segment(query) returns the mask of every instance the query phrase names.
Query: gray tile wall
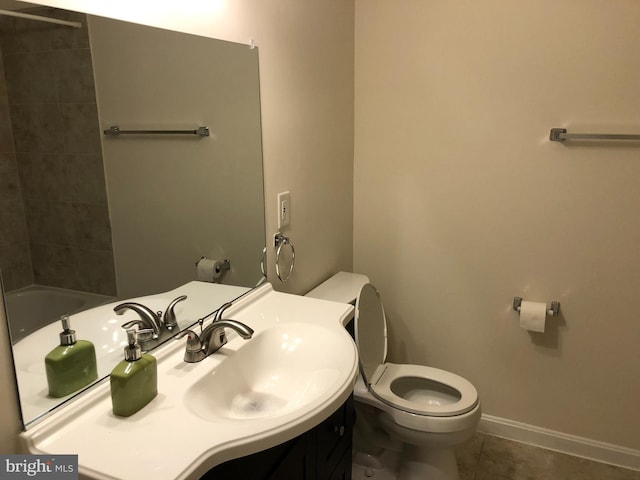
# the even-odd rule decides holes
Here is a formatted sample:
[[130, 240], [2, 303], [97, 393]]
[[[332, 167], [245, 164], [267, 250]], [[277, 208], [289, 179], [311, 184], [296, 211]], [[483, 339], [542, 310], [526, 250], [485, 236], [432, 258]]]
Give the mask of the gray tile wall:
[[24, 210], [10, 118], [9, 104], [2, 57], [0, 55], [0, 200], [1, 204], [0, 213], [0, 268], [2, 272], [5, 288], [12, 289], [33, 283], [33, 276]]
[[34, 283], [110, 295], [116, 294], [110, 226], [91, 56], [85, 17], [51, 8], [37, 8], [27, 11], [38, 15], [82, 21], [84, 27], [79, 29], [8, 17], [0, 17], [0, 44], [4, 74], [0, 84], [0, 196], [4, 204], [0, 216], [0, 261], [6, 289], [10, 290]]

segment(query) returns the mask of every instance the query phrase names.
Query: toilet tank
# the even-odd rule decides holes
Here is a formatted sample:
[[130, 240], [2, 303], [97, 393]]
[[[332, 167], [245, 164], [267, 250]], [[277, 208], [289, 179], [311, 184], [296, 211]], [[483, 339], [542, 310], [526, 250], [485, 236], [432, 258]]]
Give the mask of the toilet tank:
[[365, 284], [369, 283], [369, 279], [366, 275], [347, 272], [338, 272], [327, 280], [316, 287], [305, 295], [305, 296], [314, 298], [355, 305], [356, 300], [361, 289]]
[[[365, 275], [347, 272], [338, 272], [327, 280], [316, 287], [304, 296], [342, 303], [348, 303], [355, 306], [357, 298], [363, 286], [369, 283], [369, 278]], [[344, 326], [355, 341], [355, 330], [354, 319], [352, 316]]]

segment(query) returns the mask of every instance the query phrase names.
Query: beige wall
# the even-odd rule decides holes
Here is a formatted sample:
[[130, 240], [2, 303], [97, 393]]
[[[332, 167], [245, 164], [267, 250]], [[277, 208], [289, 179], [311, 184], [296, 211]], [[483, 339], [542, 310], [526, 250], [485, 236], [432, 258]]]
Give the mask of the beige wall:
[[[507, 0], [430, 1], [356, 0], [354, 270], [367, 274], [380, 289], [389, 316], [392, 360], [429, 364], [456, 372], [471, 380], [479, 391], [485, 413], [635, 449], [640, 448], [638, 399], [640, 395], [640, 327], [634, 305], [640, 291], [640, 188], [640, 147], [633, 145], [558, 143], [547, 141], [551, 127], [567, 127], [576, 132], [640, 133], [640, 61], [637, 53], [640, 42], [640, 3], [622, 0], [512, 2]], [[549, 320], [546, 334], [531, 334], [519, 328], [518, 315], [510, 308], [514, 295], [535, 301], [561, 301], [562, 316]]]
[[[40, 3], [52, 6], [82, 10], [88, 13], [109, 14], [114, 17], [234, 41], [248, 42], [253, 38], [259, 49], [265, 186], [267, 237], [271, 237], [276, 230], [276, 193], [289, 189], [292, 196], [292, 224], [286, 232], [295, 243], [297, 258], [295, 272], [285, 285], [274, 279], [273, 250], [269, 251], [269, 274], [276, 288], [302, 294], [338, 270], [349, 270], [352, 264], [353, 104], [353, 38], [354, 4], [340, 0], [268, 0], [257, 2], [245, 0], [203, 2], [196, 0], [155, 3], [150, 11], [146, 1], [116, 0], [109, 2], [89, 2], [77, 0], [49, 0]], [[0, 391], [0, 410], [13, 403], [12, 394], [2, 387]], [[0, 377], [7, 378], [7, 348], [1, 348]], [[14, 434], [3, 428], [0, 433], [10, 443]]]
[[[405, 2], [358, 0], [356, 32], [355, 232], [354, 268], [369, 275], [381, 289], [389, 317], [392, 358], [442, 367], [463, 374], [477, 385], [486, 413], [636, 449], [640, 447], [637, 434], [640, 361], [640, 328], [632, 309], [640, 283], [638, 195], [637, 146], [560, 144], [547, 142], [549, 128], [566, 125], [576, 131], [640, 131], [637, 91], [640, 69], [634, 50], [640, 42], [638, 3], [619, 0], [510, 2], [506, 0]], [[268, 236], [275, 232], [275, 193], [290, 188], [293, 198], [293, 224], [288, 232], [296, 243], [298, 261], [295, 274], [285, 288], [300, 294], [337, 269], [350, 269], [352, 94], [352, 4], [340, 1], [208, 2], [212, 10], [194, 17], [184, 2], [147, 12], [129, 0], [99, 5], [117, 17], [243, 42], [252, 38], [259, 44]], [[562, 317], [550, 320], [548, 332], [539, 336], [522, 331], [510, 304], [515, 294], [533, 300], [562, 302]], [[42, 3], [72, 8], [87, 2], [54, 0]], [[3, 392], [2, 406], [13, 401]]]
[[[640, 361], [640, 328], [632, 309], [640, 283], [638, 192], [636, 179], [640, 173], [637, 147], [603, 144], [585, 146], [547, 142], [549, 128], [566, 125], [576, 131], [640, 131], [637, 91], [640, 69], [635, 51], [640, 40], [638, 3], [619, 0], [510, 2], [357, 0], [356, 116], [354, 268], [370, 276], [381, 290], [389, 316], [392, 358], [442, 367], [463, 374], [477, 385], [486, 413], [636, 449], [640, 447], [637, 434]], [[194, 17], [183, 1], [173, 6], [155, 5], [152, 13], [125, 0], [90, 6], [118, 17], [243, 42], [253, 38], [259, 44], [268, 236], [275, 232], [275, 193], [290, 188], [293, 198], [293, 224], [288, 232], [296, 243], [299, 263], [287, 289], [300, 294], [337, 269], [349, 269], [351, 261], [351, 226], [352, 49], [353, 5], [342, 1], [207, 2], [212, 10]], [[533, 300], [562, 302], [562, 317], [550, 320], [548, 333], [536, 336], [521, 330], [510, 304], [515, 294]], [[83, 6], [80, 0], [42, 2], [61, 7]], [[2, 406], [13, 402], [2, 388]]]
[[259, 264], [265, 241], [258, 51], [245, 45], [159, 29], [102, 17], [88, 16], [100, 123], [103, 130], [117, 124], [123, 129], [193, 129], [200, 125], [209, 126], [211, 136], [202, 138], [192, 136], [172, 137], [131, 136], [125, 138], [102, 136], [102, 140], [118, 298], [127, 298], [169, 290], [196, 278], [195, 261], [204, 256], [214, 259], [230, 259], [232, 269], [224, 274], [222, 283], [252, 287], [261, 279]]

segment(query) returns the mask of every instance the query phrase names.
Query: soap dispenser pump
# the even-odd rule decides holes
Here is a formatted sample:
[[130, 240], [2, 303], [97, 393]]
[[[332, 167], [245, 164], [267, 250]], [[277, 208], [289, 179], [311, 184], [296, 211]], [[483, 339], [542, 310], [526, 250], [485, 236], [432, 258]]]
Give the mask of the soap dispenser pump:
[[113, 413], [119, 416], [127, 417], [137, 412], [150, 402], [157, 394], [157, 361], [152, 355], [143, 353], [140, 346], [137, 342], [137, 334], [146, 333], [152, 329], [143, 329], [137, 330], [133, 328], [127, 330], [128, 345], [124, 349], [124, 359], [111, 371], [110, 382]]
[[94, 344], [86, 340], [76, 340], [76, 332], [71, 329], [69, 316], [63, 315], [61, 319], [63, 330], [60, 334], [60, 345], [53, 349], [45, 358], [45, 367], [49, 396], [58, 398], [66, 396], [94, 382], [98, 377], [96, 356]]

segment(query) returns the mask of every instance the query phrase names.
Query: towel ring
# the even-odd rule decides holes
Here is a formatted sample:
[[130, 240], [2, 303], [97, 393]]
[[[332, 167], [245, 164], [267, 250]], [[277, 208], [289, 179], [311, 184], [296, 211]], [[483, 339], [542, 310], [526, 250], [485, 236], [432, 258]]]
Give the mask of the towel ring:
[[[294, 246], [289, 237], [286, 237], [278, 232], [274, 237], [274, 244], [276, 248], [276, 255], [275, 264], [276, 274], [278, 278], [282, 282], [286, 282], [290, 276], [294, 268], [295, 260], [295, 250]], [[280, 256], [284, 245], [289, 245], [291, 248], [291, 262], [290, 266], [289, 271], [283, 280], [280, 270]]]
[[266, 271], [265, 264], [267, 249], [266, 245], [262, 250], [260, 265], [261, 272], [264, 278], [265, 277], [267, 276]]

